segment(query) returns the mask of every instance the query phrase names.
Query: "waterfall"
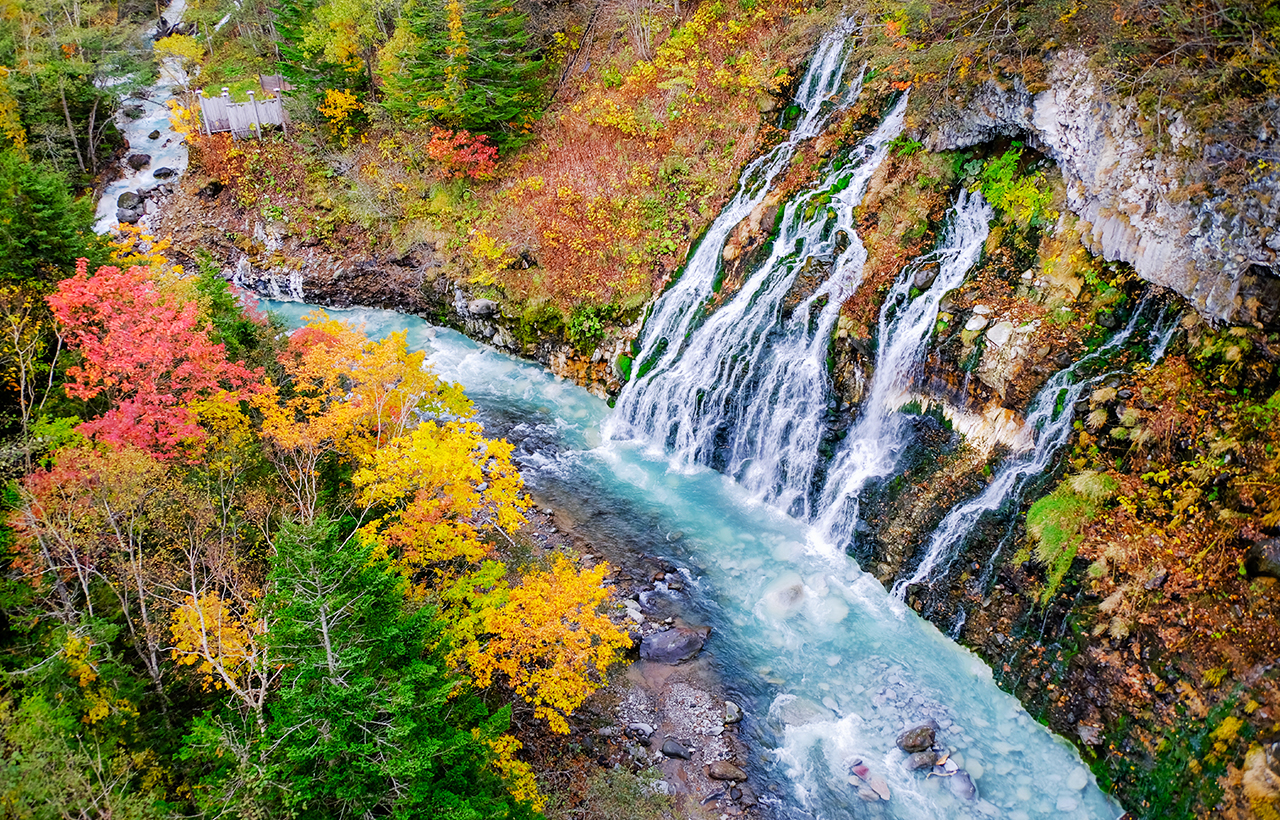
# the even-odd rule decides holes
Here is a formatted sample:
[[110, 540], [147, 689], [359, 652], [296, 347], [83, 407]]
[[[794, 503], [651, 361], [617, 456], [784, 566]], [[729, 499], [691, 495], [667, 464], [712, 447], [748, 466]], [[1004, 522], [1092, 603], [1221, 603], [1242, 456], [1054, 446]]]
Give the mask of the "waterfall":
[[[807, 517], [806, 503], [818, 454], [829, 390], [827, 356], [831, 334], [841, 306], [859, 284], [866, 254], [854, 230], [853, 211], [893, 137], [901, 132], [905, 98], [860, 148], [849, 167], [829, 172], [821, 183], [786, 205], [770, 257], [753, 272], [733, 299], [709, 316], [678, 349], [669, 349], [661, 366], [630, 387], [618, 404], [618, 416], [654, 445], [664, 445], [679, 463], [714, 465], [736, 478], [761, 499], [786, 509], [798, 503], [797, 516]], [[784, 303], [799, 275], [811, 273], [826, 277], [820, 286], [786, 315]], [[715, 263], [721, 248], [705, 242], [699, 252]]]
[[[1127, 324], [1103, 345], [1052, 376], [1036, 395], [1026, 419], [1026, 428], [1035, 431], [1035, 445], [1029, 452], [1012, 457], [999, 468], [991, 481], [979, 495], [951, 509], [931, 536], [923, 557], [911, 575], [896, 582], [891, 594], [902, 600], [911, 586], [929, 581], [939, 567], [946, 568], [984, 515], [997, 510], [1018, 499], [1029, 481], [1047, 471], [1056, 455], [1071, 436], [1075, 405], [1085, 392], [1112, 373], [1108, 370], [1094, 376], [1077, 380], [1077, 374], [1084, 368], [1100, 362], [1130, 338], [1147, 304], [1145, 298], [1135, 309]], [[1156, 361], [1162, 356], [1177, 328], [1176, 313], [1170, 318], [1162, 317], [1150, 334], [1156, 342], [1151, 361]]]
[[[684, 590], [658, 589], [645, 596], [673, 616], [713, 627], [715, 664], [725, 671], [736, 701], [747, 713], [746, 738], [751, 749], [751, 779], [769, 797], [766, 812], [784, 818], [839, 819], [985, 820], [996, 817], [1026, 820], [1112, 820], [1124, 811], [1099, 790], [1073, 747], [1036, 722], [1013, 697], [996, 687], [989, 667], [886, 593], [878, 581], [842, 555], [818, 555], [809, 546], [821, 537], [806, 525], [753, 502], [743, 487], [705, 468], [674, 474], [665, 459], [651, 457], [642, 442], [598, 442], [598, 426], [610, 412], [604, 402], [534, 364], [515, 359], [415, 317], [368, 309], [335, 311], [335, 316], [362, 324], [374, 339], [405, 330], [410, 349], [422, 349], [442, 379], [462, 381], [488, 434], [503, 433], [515, 444], [529, 488], [577, 523], [576, 533], [625, 554], [658, 556], [679, 566]], [[894, 740], [903, 728], [931, 720], [969, 779], [943, 778], [907, 770]], [[885, 781], [893, 796], [889, 802], [864, 803], [848, 771], [856, 759]], [[314, 307], [296, 303], [268, 304], [296, 327]], [[950, 786], [959, 781], [978, 788], [973, 800], [957, 794]], [[714, 738], [698, 729], [696, 740]]]
[[[694, 333], [721, 270], [721, 252], [731, 231], [764, 201], [776, 176], [785, 171], [800, 144], [820, 133], [833, 113], [849, 104], [859, 91], [861, 79], [842, 92], [847, 59], [846, 44], [854, 23], [844, 20], [822, 38], [795, 95], [794, 104], [803, 110], [803, 116], [784, 142], [747, 165], [741, 175], [738, 190], [709, 228], [688, 261], [680, 278], [657, 301], [645, 327], [635, 364], [637, 375], [621, 394], [615, 415], [604, 431], [612, 438], [643, 438], [662, 448], [682, 428], [683, 440], [672, 445], [679, 457], [691, 463], [705, 454], [697, 445], [699, 420], [681, 415], [687, 411], [696, 414], [699, 394], [694, 390], [682, 390], [680, 383], [688, 374], [671, 372], [684, 360], [705, 355], [708, 334], [705, 324]], [[849, 184], [841, 198], [845, 201], [861, 191], [884, 150], [883, 145], [901, 131], [901, 103], [896, 118], [896, 129], [883, 127], [877, 133], [878, 142], [865, 145], [859, 185]], [[783, 271], [762, 270], [742, 289], [747, 299], [767, 280], [778, 299], [787, 291], [786, 277], [794, 276], [797, 260], [792, 255]], [[746, 363], [735, 349], [724, 351], [729, 355], [696, 362], [707, 370], [698, 381], [702, 385], [715, 384], [731, 370]], [[784, 217], [795, 239], [816, 240], [826, 219], [813, 226], [796, 216], [804, 212], [792, 204]], [[760, 344], [777, 317], [776, 310], [765, 323], [735, 332], [735, 337]], [[746, 307], [736, 300], [719, 313], [741, 315]], [[729, 327], [729, 321], [712, 316], [716, 327]], [[835, 220], [850, 221], [849, 206]], [[777, 256], [788, 255], [779, 241]]]
[[[766, 180], [778, 174], [793, 151], [796, 136], [745, 171], [739, 193], [716, 221], [689, 262], [682, 279], [656, 302], [636, 358], [637, 376], [623, 391], [606, 431], [612, 439], [637, 438], [668, 454], [677, 466], [710, 465], [730, 475], [759, 499], [802, 519], [817, 520], [834, 545], [846, 544], [857, 521], [857, 495], [868, 479], [889, 473], [902, 446], [893, 415], [922, 362], [943, 295], [960, 284], [981, 253], [992, 212], [980, 195], [961, 192], [939, 248], [902, 271], [882, 309], [876, 368], [862, 417], [828, 470], [825, 491], [814, 486], [822, 463], [831, 387], [827, 360], [832, 332], [843, 304], [860, 285], [866, 253], [854, 227], [853, 213], [894, 137], [902, 132], [905, 97], [851, 156], [849, 164], [827, 172], [823, 179], [785, 205], [769, 257], [752, 272], [735, 296], [707, 317], [702, 312], [720, 271], [722, 247], [731, 230], [763, 200], [767, 186], [756, 182], [764, 168]], [[813, 106], [819, 99], [810, 88], [831, 89], [842, 68], [837, 37], [827, 36], [814, 59], [799, 96]], [[909, 296], [918, 268], [934, 264], [940, 269], [933, 286], [916, 299]], [[816, 275], [822, 283], [788, 310], [786, 302], [801, 275]], [[811, 110], [799, 132], [820, 126]]]
[[[816, 524], [833, 546], [842, 547], [851, 542], [858, 519], [858, 495], [870, 479], [890, 474], [904, 443], [900, 417], [896, 412], [922, 365], [944, 295], [960, 285], [981, 254], [993, 212], [981, 195], [960, 191], [940, 247], [904, 268], [882, 305], [879, 318], [879, 340], [872, 382], [860, 417], [831, 464], [823, 492], [823, 511]], [[928, 264], [937, 264], [940, 270], [930, 288], [914, 299], [909, 298], [917, 271]]]

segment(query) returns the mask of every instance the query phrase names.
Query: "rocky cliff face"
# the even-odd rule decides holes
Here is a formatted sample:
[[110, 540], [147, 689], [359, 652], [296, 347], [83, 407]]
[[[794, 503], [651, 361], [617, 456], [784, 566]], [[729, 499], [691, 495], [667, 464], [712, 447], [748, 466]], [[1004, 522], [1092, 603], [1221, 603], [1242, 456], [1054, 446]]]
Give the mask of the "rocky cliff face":
[[[1060, 53], [1050, 68], [1047, 89], [1033, 94], [1019, 77], [1005, 87], [989, 81], [966, 103], [939, 110], [925, 129], [925, 145], [934, 150], [967, 148], [1001, 137], [1020, 137], [1057, 162], [1067, 184], [1069, 209], [1083, 220], [1092, 251], [1110, 260], [1127, 262], [1147, 281], [1176, 290], [1208, 318], [1235, 323], [1273, 325], [1280, 317], [1280, 174], [1265, 167], [1252, 168], [1251, 179], [1237, 194], [1211, 193], [1198, 201], [1189, 191], [1215, 192], [1216, 160], [1222, 147], [1194, 133], [1179, 115], [1161, 123], [1157, 139], [1143, 133], [1136, 104], [1115, 99], [1102, 87], [1080, 52]], [[1279, 110], [1257, 139], [1268, 144], [1280, 139]]]
[[616, 394], [621, 388], [620, 357], [627, 353], [640, 325], [618, 329], [614, 337], [586, 353], [567, 342], [561, 332], [550, 332], [527, 322], [515, 307], [475, 295], [465, 282], [459, 282], [444, 273], [446, 258], [430, 243], [419, 243], [403, 253], [341, 253], [294, 234], [289, 223], [268, 221], [234, 206], [227, 194], [203, 189], [197, 194], [190, 183], [159, 200], [158, 234], [173, 236], [175, 257], [192, 262], [200, 250], [209, 254], [230, 282], [267, 299], [299, 301], [335, 308], [374, 307], [422, 316], [437, 324], [450, 327], [504, 351], [543, 363], [556, 375], [579, 384], [602, 399]]

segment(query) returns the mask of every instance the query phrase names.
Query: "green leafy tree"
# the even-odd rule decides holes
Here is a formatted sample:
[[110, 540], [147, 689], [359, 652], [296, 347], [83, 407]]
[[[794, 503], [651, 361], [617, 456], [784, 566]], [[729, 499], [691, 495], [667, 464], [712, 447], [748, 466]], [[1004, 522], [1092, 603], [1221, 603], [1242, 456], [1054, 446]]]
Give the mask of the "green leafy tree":
[[21, 35], [6, 37], [0, 30], [0, 64], [14, 66], [7, 79], [10, 90], [18, 101], [30, 153], [86, 184], [99, 172], [122, 140], [112, 118], [124, 97], [147, 83], [154, 70], [144, 52], [129, 46], [137, 31], [130, 25], [113, 25], [126, 10], [90, 0], [25, 0], [12, 12]]
[[379, 68], [384, 84], [384, 105], [392, 114], [410, 121], [427, 122], [487, 135], [499, 146], [509, 147], [528, 140], [528, 129], [545, 101], [543, 66], [529, 37], [526, 17], [502, 0], [411, 0], [404, 9], [396, 31], [382, 51]]
[[[343, 13], [343, 6], [321, 0], [277, 0], [273, 7], [279, 59], [278, 70], [312, 106], [324, 99], [324, 89], [349, 90], [362, 96], [371, 86], [371, 63], [366, 60], [376, 46], [360, 38], [359, 33], [367, 37], [373, 20]], [[346, 36], [326, 36], [326, 29], [331, 22], [337, 25]], [[392, 23], [383, 21], [388, 32]], [[356, 2], [357, 6], [364, 7], [364, 2]]]

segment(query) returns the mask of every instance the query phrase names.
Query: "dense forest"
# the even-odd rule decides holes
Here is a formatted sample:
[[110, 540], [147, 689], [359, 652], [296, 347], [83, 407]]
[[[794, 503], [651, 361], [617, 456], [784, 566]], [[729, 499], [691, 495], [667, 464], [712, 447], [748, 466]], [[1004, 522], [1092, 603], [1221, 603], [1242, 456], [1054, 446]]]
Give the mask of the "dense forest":
[[[1066, 211], [1067, 185], [1042, 153], [1006, 136], [966, 149], [925, 148], [930, 121], [994, 84], [1047, 88], [1052, 54], [1074, 47], [1157, 152], [1178, 153], [1171, 131], [1188, 128], [1214, 141], [1208, 181], [1177, 188], [1183, 202], [1230, 198], [1274, 173], [1280, 72], [1280, 5], [1274, 0], [1145, 2], [859, 2], [447, 0], [191, 0], [177, 27], [155, 3], [0, 0], [0, 351], [4, 526], [0, 530], [0, 802], [5, 817], [650, 817], [671, 806], [584, 752], [574, 717], [634, 647], [608, 566], [531, 538], [530, 501], [508, 442], [487, 437], [463, 388], [439, 378], [400, 333], [380, 340], [320, 311], [294, 332], [228, 279], [233, 251], [278, 268], [365, 256], [386, 263], [430, 252], [432, 277], [495, 307], [516, 353], [561, 356], [561, 373], [612, 396], [631, 377], [638, 325], [728, 199], [743, 165], [786, 138], [800, 112], [788, 103], [819, 34], [840, 20], [853, 20], [865, 95], [802, 146], [764, 210], [725, 248], [724, 301], [759, 254], [777, 206], [832, 166], [909, 90], [907, 122], [858, 217], [870, 273], [843, 311], [831, 367], [874, 348], [878, 305], [910, 255], [936, 242], [951, 191], [981, 191], [998, 215], [977, 276], [951, 299], [956, 316], [978, 304], [1021, 305], [1056, 351], [1093, 351], [1143, 284], [1128, 265], [1101, 258]], [[1089, 393], [1062, 462], [1022, 512], [1021, 542], [1005, 574], [962, 636], [1039, 719], [1073, 738], [1098, 777], [1136, 817], [1277, 817], [1280, 810], [1274, 627], [1280, 526], [1280, 333], [1274, 305], [1252, 304], [1257, 322], [1205, 320], [1188, 310], [1169, 357]], [[128, 225], [95, 234], [95, 195], [138, 150], [120, 135], [162, 60], [179, 63], [187, 76], [171, 117], [191, 156], [160, 233]], [[287, 80], [290, 127], [248, 141], [201, 130], [196, 96], [260, 92], [262, 74]], [[940, 320], [937, 349], [969, 374], [983, 349]], [[1017, 277], [1033, 267], [1072, 295], [1034, 300]], [[1027, 369], [1000, 399], [1021, 404], [1045, 375]], [[1107, 690], [1101, 713], [1071, 687]], [[463, 325], [442, 307], [428, 318]]]

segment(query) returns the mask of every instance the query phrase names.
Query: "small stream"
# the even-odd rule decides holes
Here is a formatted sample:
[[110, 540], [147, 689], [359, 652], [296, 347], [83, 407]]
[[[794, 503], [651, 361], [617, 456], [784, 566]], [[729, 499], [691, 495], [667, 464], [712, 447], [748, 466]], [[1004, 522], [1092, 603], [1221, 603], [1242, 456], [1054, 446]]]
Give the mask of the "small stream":
[[[428, 350], [428, 359], [441, 375], [464, 384], [489, 432], [513, 441], [529, 488], [571, 516], [584, 536], [616, 547], [663, 556], [680, 567], [691, 595], [668, 593], [687, 618], [708, 623], [714, 631], [706, 649], [748, 714], [743, 733], [753, 747], [752, 778], [778, 787], [766, 797], [775, 817], [788, 818], [988, 818], [1117, 818], [1122, 810], [1098, 789], [1073, 747], [1041, 726], [993, 682], [990, 668], [891, 596], [856, 563], [828, 545], [816, 529], [753, 499], [751, 492], [709, 468], [670, 469], [668, 458], [634, 442], [605, 441], [600, 428], [611, 413], [605, 403], [536, 365], [510, 357], [417, 318], [386, 311], [361, 309], [331, 312], [343, 320], [361, 323], [372, 337], [407, 329], [410, 348]], [[939, 738], [971, 780], [907, 772], [895, 741], [899, 731], [928, 719], [938, 722]], [[887, 781], [893, 797], [888, 802], [864, 803], [848, 781], [849, 768], [857, 759]], [[294, 325], [313, 307], [297, 303], [268, 303]]]
[[[188, 164], [188, 151], [184, 139], [172, 130], [169, 103], [187, 87], [188, 77], [177, 59], [167, 58], [160, 64], [158, 81], [148, 88], [126, 99], [116, 118], [117, 125], [129, 145], [129, 149], [119, 163], [123, 175], [104, 186], [97, 205], [94, 229], [99, 233], [107, 233], [117, 227], [117, 198], [128, 191], [144, 194], [166, 181], [175, 183]], [[185, 11], [187, 0], [172, 0], [163, 13], [165, 18], [171, 25], [180, 21]], [[124, 159], [133, 154], [148, 154], [151, 158], [149, 164], [139, 170], [129, 167]], [[159, 179], [154, 172], [168, 168], [174, 173]], [[130, 109], [142, 111], [136, 118], [128, 116]], [[160, 133], [154, 140], [149, 136], [156, 131]], [[144, 215], [143, 225], [149, 220]]]

